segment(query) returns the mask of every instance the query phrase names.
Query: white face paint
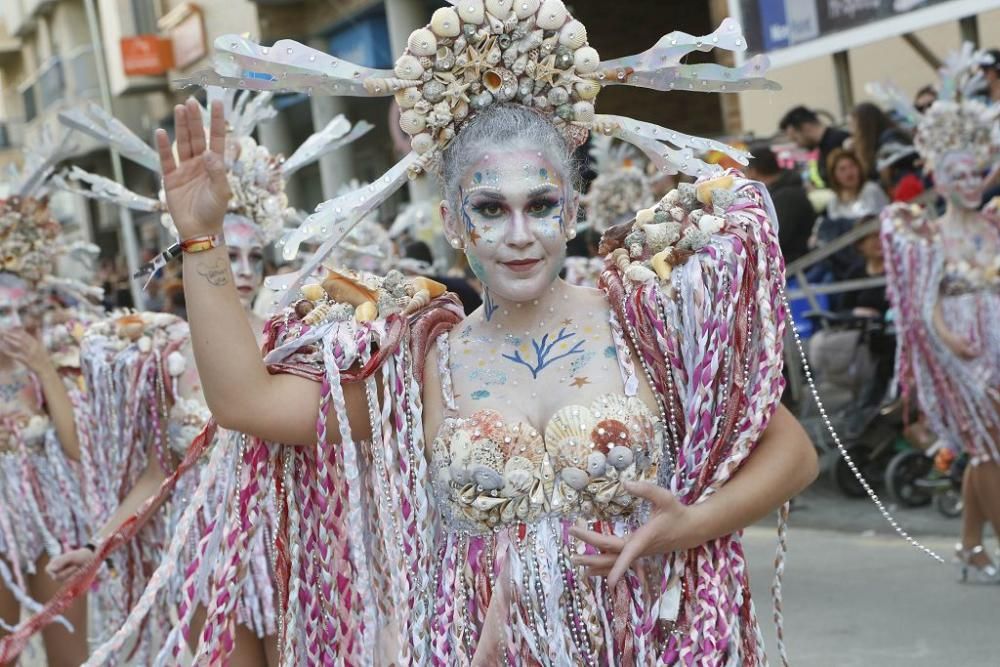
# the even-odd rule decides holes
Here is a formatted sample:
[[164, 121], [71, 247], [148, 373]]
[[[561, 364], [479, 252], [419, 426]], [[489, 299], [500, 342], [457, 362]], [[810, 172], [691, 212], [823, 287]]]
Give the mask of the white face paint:
[[224, 235], [230, 259], [234, 282], [244, 306], [250, 307], [263, 282], [264, 272], [264, 263], [263, 240], [259, 230], [247, 220], [236, 217], [227, 217], [224, 226]]
[[459, 209], [454, 211], [445, 203], [445, 215], [453, 236], [462, 240], [470, 266], [485, 287], [496, 296], [513, 301], [526, 301], [539, 298], [558, 276], [563, 266], [566, 252], [567, 230], [575, 226], [576, 196], [553, 166], [541, 153], [534, 151], [492, 151], [484, 155], [467, 170], [459, 189]]
[[955, 151], [947, 153], [939, 159], [934, 172], [935, 189], [951, 203], [962, 208], [973, 209], [979, 209], [987, 182], [991, 175], [985, 173], [983, 166], [978, 164], [973, 151]]
[[0, 329], [24, 328], [32, 331], [37, 328], [40, 316], [41, 300], [30, 288], [26, 282], [15, 276], [8, 274], [0, 277]]

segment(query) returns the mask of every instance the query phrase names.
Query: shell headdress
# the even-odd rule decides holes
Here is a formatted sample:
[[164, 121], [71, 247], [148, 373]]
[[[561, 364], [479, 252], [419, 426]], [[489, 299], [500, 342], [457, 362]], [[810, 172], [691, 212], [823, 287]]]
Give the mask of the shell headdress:
[[10, 167], [8, 177], [13, 190], [10, 196], [0, 200], [0, 272], [12, 273], [36, 287], [45, 281], [74, 289], [69, 291], [89, 291], [72, 281], [58, 279], [54, 276], [58, 259], [62, 255], [79, 250], [90, 251], [90, 244], [64, 243], [61, 224], [52, 216], [45, 193], [56, 165], [75, 150], [67, 132], [54, 133], [45, 126], [37, 140], [25, 146], [25, 159], [23, 168]]
[[981, 66], [992, 61], [984, 50], [976, 50], [971, 42], [965, 42], [959, 50], [949, 53], [939, 71], [938, 98], [924, 113], [919, 112], [905, 94], [892, 83], [870, 83], [866, 88], [870, 94], [891, 108], [909, 124], [915, 127], [914, 145], [923, 158], [926, 170], [931, 172], [942, 156], [949, 152], [972, 149], [980, 165], [987, 166], [994, 161], [1000, 141], [1000, 103], [986, 103], [976, 95], [984, 83]]
[[[290, 176], [303, 167], [355, 140], [373, 128], [363, 120], [353, 125], [342, 115], [336, 117], [320, 131], [312, 135], [287, 159], [257, 144], [251, 135], [259, 123], [272, 118], [278, 113], [270, 103], [274, 94], [230, 91], [210, 88], [209, 98], [222, 96], [230, 133], [226, 146], [225, 162], [232, 196], [228, 206], [229, 214], [244, 217], [259, 228], [267, 245], [283, 235], [287, 225], [300, 221], [299, 213], [289, 205], [285, 193], [285, 183]], [[159, 175], [161, 166], [155, 149], [133, 133], [122, 123], [95, 105], [59, 113], [61, 122], [67, 126], [113, 146], [125, 157]], [[157, 199], [140, 195], [109, 179], [74, 167], [64, 176], [57, 179], [58, 187], [92, 198], [104, 200], [139, 211], [160, 212], [163, 225], [177, 235], [167, 211], [163, 191]], [[209, 113], [203, 108], [203, 118], [207, 128]]]
[[299, 275], [305, 277], [317, 267], [352, 226], [404, 184], [408, 177], [430, 169], [451, 140], [478, 111], [496, 102], [515, 102], [544, 112], [573, 141], [582, 142], [591, 130], [621, 139], [639, 147], [659, 170], [697, 175], [716, 170], [694, 154], [716, 149], [745, 164], [743, 153], [719, 142], [688, 135], [645, 122], [595, 112], [595, 99], [605, 85], [631, 85], [665, 91], [675, 89], [731, 92], [779, 87], [763, 77], [768, 63], [764, 56], [753, 57], [737, 68], [713, 64], [683, 65], [680, 59], [694, 51], [747, 49], [739, 24], [728, 18], [710, 35], [695, 36], [680, 32], [670, 32], [644, 53], [606, 61], [588, 44], [586, 27], [570, 15], [562, 0], [450, 0], [452, 5], [435, 11], [429, 24], [411, 33], [405, 50], [392, 70], [371, 69], [346, 62], [292, 40], [280, 40], [268, 48], [236, 35], [222, 36], [215, 41], [216, 57], [212, 68], [182, 80], [181, 84], [327, 94], [339, 96], [394, 97], [401, 107], [400, 126], [411, 138], [411, 152], [376, 181], [365, 188], [322, 203], [284, 243], [284, 257], [294, 258], [301, 243], [318, 237], [326, 240]]

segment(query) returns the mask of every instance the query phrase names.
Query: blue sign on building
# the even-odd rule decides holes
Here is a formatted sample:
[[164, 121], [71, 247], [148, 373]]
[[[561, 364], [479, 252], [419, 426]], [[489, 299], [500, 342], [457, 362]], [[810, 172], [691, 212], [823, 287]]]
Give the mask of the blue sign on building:
[[333, 56], [360, 65], [373, 68], [392, 68], [393, 62], [385, 12], [383, 6], [362, 14], [351, 20], [345, 25], [334, 30], [328, 38], [328, 52]]

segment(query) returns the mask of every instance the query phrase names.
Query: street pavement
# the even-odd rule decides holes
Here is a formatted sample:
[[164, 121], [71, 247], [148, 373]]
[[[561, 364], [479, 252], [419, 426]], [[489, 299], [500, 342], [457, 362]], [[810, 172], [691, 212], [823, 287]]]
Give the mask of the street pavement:
[[[959, 528], [959, 520], [942, 518], [930, 508], [897, 511], [897, 519], [949, 563], [941, 566], [893, 534], [870, 502], [847, 500], [821, 483], [804, 495], [791, 517], [783, 598], [786, 643], [791, 665], [810, 667], [971, 667], [1000, 665], [1000, 627], [996, 621], [1000, 607], [1000, 586], [974, 586], [957, 584], [957, 569], [949, 562]], [[753, 594], [772, 665], [782, 664], [776, 648], [770, 596], [776, 533], [772, 522], [763, 522], [746, 530], [745, 542], [750, 564]]]

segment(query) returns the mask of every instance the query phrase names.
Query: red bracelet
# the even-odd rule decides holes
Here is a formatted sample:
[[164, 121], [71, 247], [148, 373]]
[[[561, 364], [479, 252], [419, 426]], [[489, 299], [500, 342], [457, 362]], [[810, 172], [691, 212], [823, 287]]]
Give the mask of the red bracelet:
[[206, 235], [194, 237], [180, 241], [180, 247], [182, 252], [188, 254], [192, 254], [210, 250], [220, 246], [220, 239], [218, 235]]

